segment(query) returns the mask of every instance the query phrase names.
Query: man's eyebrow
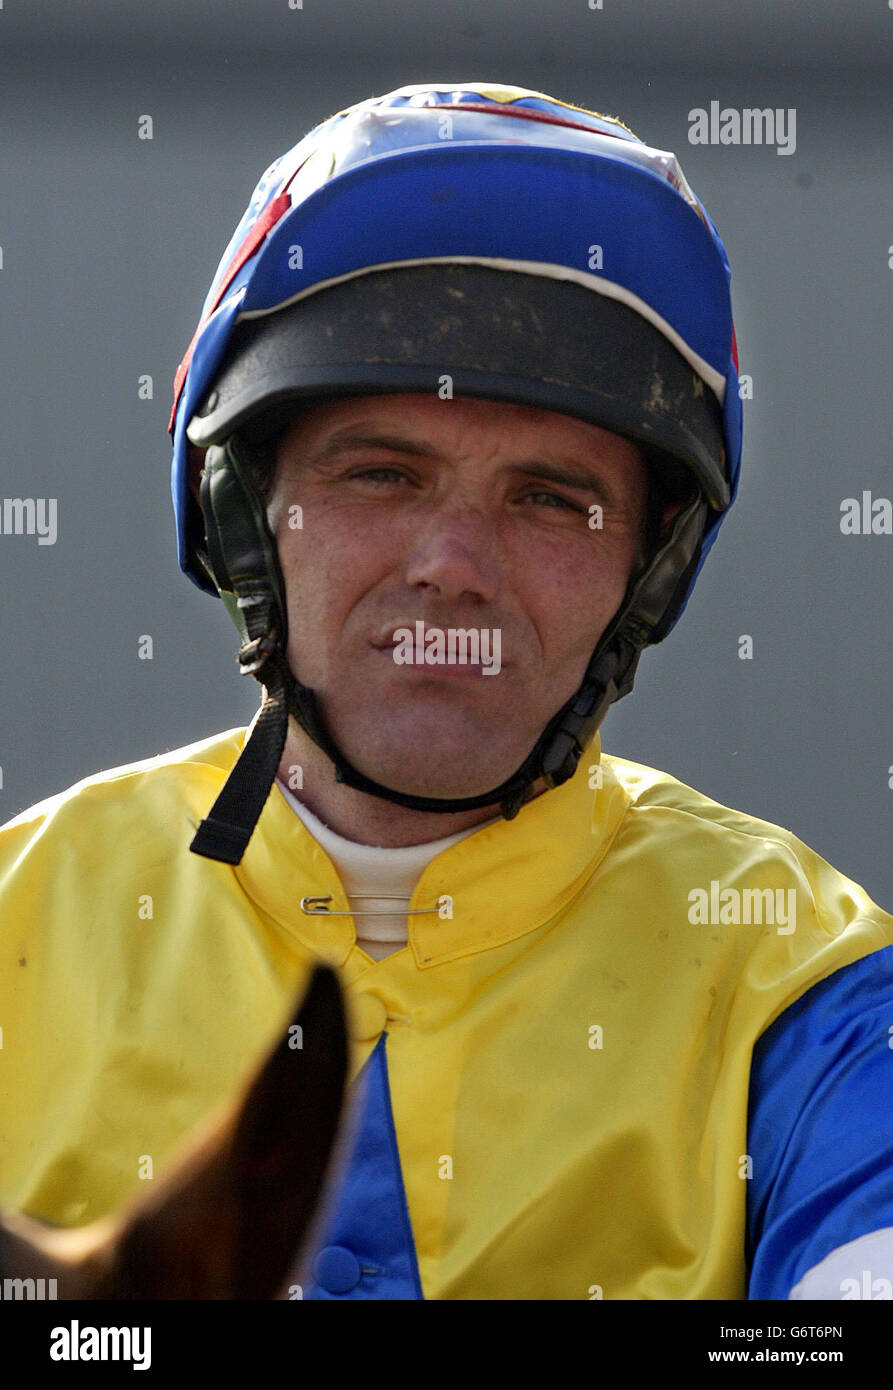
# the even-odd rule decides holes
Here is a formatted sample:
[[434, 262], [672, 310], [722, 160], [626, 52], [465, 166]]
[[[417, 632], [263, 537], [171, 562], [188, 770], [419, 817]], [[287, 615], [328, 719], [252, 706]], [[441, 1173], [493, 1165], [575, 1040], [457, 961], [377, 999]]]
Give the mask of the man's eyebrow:
[[440, 457], [439, 451], [412, 439], [397, 435], [382, 433], [353, 433], [349, 428], [335, 433], [316, 457], [320, 460], [328, 459], [346, 450], [377, 447], [405, 453], [428, 457]]
[[537, 459], [532, 459], [511, 465], [512, 470], [524, 473], [529, 476], [580, 490], [591, 492], [606, 501], [613, 501], [614, 495], [608, 482], [600, 475], [582, 466], [568, 462], [556, 465]]

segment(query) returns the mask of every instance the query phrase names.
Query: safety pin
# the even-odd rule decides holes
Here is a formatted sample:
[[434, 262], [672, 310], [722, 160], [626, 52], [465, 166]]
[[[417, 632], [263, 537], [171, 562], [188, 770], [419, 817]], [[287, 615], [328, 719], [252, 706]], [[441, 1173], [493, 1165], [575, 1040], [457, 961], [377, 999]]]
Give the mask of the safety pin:
[[[303, 897], [300, 901], [301, 910], [307, 915], [349, 916], [366, 915], [395, 915], [393, 911], [382, 910], [332, 911], [325, 904], [332, 902], [332, 896]], [[409, 902], [412, 895], [376, 894], [350, 894], [348, 898], [359, 899], [373, 899], [390, 898], [396, 901]], [[439, 907], [428, 909], [419, 909], [407, 910], [405, 915], [440, 914]]]

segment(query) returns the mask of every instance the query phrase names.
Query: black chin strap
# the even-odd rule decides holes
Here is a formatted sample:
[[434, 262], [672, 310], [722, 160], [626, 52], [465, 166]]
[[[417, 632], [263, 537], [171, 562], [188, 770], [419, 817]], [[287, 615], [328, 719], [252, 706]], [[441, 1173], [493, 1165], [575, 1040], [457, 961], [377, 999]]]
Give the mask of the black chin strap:
[[[570, 778], [610, 704], [630, 689], [640, 652], [620, 631], [572, 699], [553, 717], [527, 758], [512, 776], [490, 791], [467, 798], [436, 798], [412, 795], [382, 785], [356, 769], [337, 748], [322, 720], [314, 692], [293, 678], [274, 628], [244, 644], [238, 656], [242, 673], [255, 675], [266, 688], [259, 717], [239, 757], [208, 816], [200, 824], [190, 846], [191, 852], [226, 863], [239, 864], [270, 792], [282, 758], [290, 713], [333, 763], [337, 782], [414, 810], [448, 814], [498, 804], [505, 819], [512, 820], [530, 796], [535, 782], [542, 777], [551, 788]], [[255, 607], [248, 622], [253, 627], [264, 618]]]

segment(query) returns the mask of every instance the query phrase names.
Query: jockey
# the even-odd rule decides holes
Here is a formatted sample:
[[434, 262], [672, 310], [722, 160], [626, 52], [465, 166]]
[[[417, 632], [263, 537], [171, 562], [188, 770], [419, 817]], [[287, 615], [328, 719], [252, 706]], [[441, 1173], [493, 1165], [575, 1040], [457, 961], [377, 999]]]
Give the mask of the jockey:
[[6, 1087], [0, 1201], [71, 1227], [102, 1216], [133, 1194], [146, 1155], [161, 1164], [187, 1128], [232, 1091], [276, 1035], [317, 958], [336, 965], [346, 994], [355, 1096], [349, 1143], [303, 1296], [316, 1299], [841, 1299], [865, 1269], [893, 1278], [893, 1093], [888, 1044], [893, 918], [787, 830], [718, 804], [664, 773], [602, 751], [600, 727], [611, 704], [631, 691], [639, 657], [675, 627], [738, 489], [742, 412], [727, 259], [718, 231], [672, 154], [644, 143], [620, 121], [520, 87], [463, 82], [405, 87], [331, 115], [266, 170], [221, 259], [174, 387], [172, 488], [181, 567], [199, 587], [221, 597], [240, 634], [239, 667], [263, 688], [253, 724], [96, 776], [20, 815], [0, 832], [0, 890], [6, 923], [0, 973]]

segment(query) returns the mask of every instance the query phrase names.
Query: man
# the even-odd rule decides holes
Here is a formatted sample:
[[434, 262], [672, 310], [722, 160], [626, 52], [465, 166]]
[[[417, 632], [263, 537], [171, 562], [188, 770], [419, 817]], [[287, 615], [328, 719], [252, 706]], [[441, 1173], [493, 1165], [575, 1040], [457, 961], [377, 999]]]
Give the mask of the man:
[[222, 260], [174, 389], [174, 497], [183, 569], [225, 602], [241, 634], [240, 665], [265, 687], [253, 726], [88, 781], [15, 819], [0, 838], [5, 924], [0, 992], [6, 1040], [0, 1199], [47, 1219], [78, 1226], [120, 1204], [193, 1122], [237, 1084], [273, 1037], [317, 955], [339, 967], [354, 1040], [355, 1131], [304, 1297], [327, 1299], [844, 1299], [868, 1269], [874, 1298], [893, 1283], [893, 1115], [890, 1046], [892, 918], [787, 831], [718, 805], [662, 773], [601, 753], [598, 728], [612, 701], [630, 691], [639, 654], [673, 628], [737, 487], [741, 419], [726, 256], [716, 230], [672, 156], [646, 146], [618, 121], [524, 89], [474, 83], [403, 89], [338, 112], [267, 170]]

